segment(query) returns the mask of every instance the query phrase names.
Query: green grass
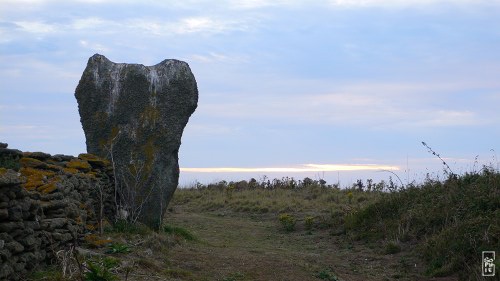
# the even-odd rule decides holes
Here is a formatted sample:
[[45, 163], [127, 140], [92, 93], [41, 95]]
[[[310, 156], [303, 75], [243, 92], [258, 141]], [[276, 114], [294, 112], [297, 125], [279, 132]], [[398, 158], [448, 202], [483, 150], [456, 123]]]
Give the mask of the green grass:
[[[432, 276], [446, 276], [457, 273], [463, 278], [473, 275], [477, 268], [480, 268], [480, 255], [483, 250], [500, 250], [500, 174], [490, 169], [484, 169], [481, 173], [466, 174], [462, 176], [453, 176], [444, 182], [428, 181], [422, 185], [386, 195], [376, 202], [349, 216], [347, 223], [349, 231], [358, 239], [372, 240], [397, 238], [398, 240], [412, 242], [417, 244], [416, 249], [428, 264], [427, 273]], [[385, 249], [389, 252], [396, 250]]]
[[[482, 250], [500, 250], [500, 173], [486, 168], [479, 173], [468, 173], [461, 176], [452, 175], [446, 181], [428, 180], [423, 184], [400, 187], [390, 182], [373, 184], [371, 189], [355, 186], [344, 190], [313, 181], [306, 184], [281, 180], [270, 184], [253, 182], [222, 182], [207, 186], [199, 185], [195, 188], [177, 189], [166, 217], [166, 224], [158, 234], [142, 226], [119, 221], [106, 231], [115, 244], [113, 248], [94, 249], [126, 253], [119, 255], [121, 261], [133, 269], [131, 274], [154, 274], [159, 278], [167, 277], [185, 280], [267, 280], [271, 276], [293, 280], [350, 280], [349, 277], [356, 276], [361, 280], [425, 280], [426, 276], [456, 276], [463, 280], [472, 280], [477, 274]], [[361, 256], [365, 258], [360, 264], [352, 263]], [[49, 271], [45, 275], [52, 275], [57, 280], [57, 272]], [[128, 253], [126, 245], [133, 245], [134, 251]], [[118, 270], [120, 279], [125, 277], [124, 270]], [[201, 243], [190, 243], [186, 241], [204, 241]], [[100, 273], [105, 273], [104, 264]]]
[[365, 206], [373, 202], [382, 195], [378, 192], [373, 192], [368, 196], [363, 192], [356, 190], [344, 190], [313, 185], [303, 187], [289, 188], [285, 187], [275, 188], [256, 188], [234, 189], [229, 197], [226, 189], [230, 187], [222, 187], [218, 185], [211, 187], [203, 186], [200, 188], [181, 188], [176, 190], [173, 200], [173, 205], [177, 204], [188, 206], [190, 210], [203, 211], [216, 211], [223, 210], [244, 213], [299, 213], [303, 214], [308, 213], [330, 213], [339, 209], [344, 210]]
[[315, 274], [315, 276], [316, 278], [329, 281], [339, 281], [338, 277], [329, 269], [324, 269]]
[[188, 230], [184, 228], [170, 225], [166, 225], [162, 228], [165, 233], [175, 235], [181, 237], [186, 240], [189, 241], [197, 241], [197, 238]]
[[480, 268], [480, 255], [483, 250], [500, 250], [500, 173], [486, 166], [481, 172], [461, 175], [450, 174], [446, 181], [427, 179], [425, 183], [418, 185], [398, 186], [392, 182], [373, 184], [371, 191], [353, 186], [353, 188], [342, 190], [315, 183], [304, 185], [296, 184], [292, 186], [288, 185], [265, 186], [265, 181], [250, 188], [246, 184], [221, 182], [210, 186], [199, 185], [195, 188], [177, 190], [172, 204], [184, 205], [193, 211], [206, 212], [225, 212], [264, 214], [271, 213], [278, 217], [283, 229], [290, 231], [297, 229], [310, 232], [314, 221], [314, 227], [330, 228], [331, 234], [336, 237], [340, 235], [379, 249], [379, 253], [399, 257], [400, 253], [409, 253], [423, 260], [426, 266], [426, 274], [430, 276], [447, 276], [456, 274], [465, 280]]
[[153, 231], [146, 226], [139, 223], [132, 223], [128, 222], [125, 220], [119, 220], [113, 224], [105, 229], [105, 232], [110, 233], [134, 234], [145, 235], [149, 234]]
[[129, 246], [118, 242], [113, 242], [108, 246], [108, 250], [105, 252], [108, 254], [115, 254], [130, 253], [131, 251]]

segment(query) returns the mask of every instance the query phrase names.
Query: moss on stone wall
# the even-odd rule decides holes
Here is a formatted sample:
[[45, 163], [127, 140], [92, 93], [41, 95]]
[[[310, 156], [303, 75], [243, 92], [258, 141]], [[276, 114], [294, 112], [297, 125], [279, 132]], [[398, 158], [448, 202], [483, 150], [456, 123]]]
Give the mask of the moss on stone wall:
[[68, 168], [72, 168], [85, 172], [89, 172], [92, 168], [90, 164], [86, 161], [78, 159], [74, 159], [72, 160], [66, 164], [67, 169]]
[[[101, 221], [111, 221], [115, 219], [115, 211], [113, 174], [108, 161], [90, 155], [82, 154], [80, 159], [71, 156], [61, 155], [52, 156], [48, 154], [39, 152], [23, 152], [14, 152], [21, 159], [14, 159], [20, 163], [19, 172], [5, 167], [0, 167], [0, 215], [5, 214], [0, 220], [0, 242], [19, 245], [15, 247], [0, 247], [0, 280], [23, 280], [27, 273], [39, 265], [52, 263], [55, 258], [54, 254], [59, 250], [67, 247], [69, 243], [84, 242], [84, 236], [97, 230]], [[4, 159], [12, 154], [14, 150], [2, 149], [0, 151], [0, 158]], [[105, 212], [100, 218], [101, 205]]]

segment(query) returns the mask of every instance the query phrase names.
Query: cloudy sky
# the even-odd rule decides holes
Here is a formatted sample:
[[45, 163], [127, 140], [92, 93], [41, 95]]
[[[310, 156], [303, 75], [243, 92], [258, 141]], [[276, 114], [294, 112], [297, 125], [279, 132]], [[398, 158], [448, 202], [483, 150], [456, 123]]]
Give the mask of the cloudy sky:
[[423, 140], [445, 158], [456, 173], [463, 173], [489, 163], [497, 165], [500, 146], [500, 0], [333, 0], [329, 1], [273, 0], [208, 1], [196, 0], [147, 1], [107, 0], [1, 0], [0, 5], [0, 140], [24, 151], [41, 151], [77, 155], [86, 150], [84, 134], [80, 123], [74, 91], [89, 57], [98, 52], [113, 61], [153, 65], [165, 59], [174, 58], [188, 62], [197, 80], [200, 96], [198, 108], [187, 125], [180, 150], [181, 184], [199, 181], [229, 180], [283, 176], [324, 178], [330, 183], [350, 184], [358, 178], [388, 179], [391, 174], [380, 170], [391, 170], [405, 181], [420, 180], [427, 172], [442, 176], [442, 165], [421, 145]]

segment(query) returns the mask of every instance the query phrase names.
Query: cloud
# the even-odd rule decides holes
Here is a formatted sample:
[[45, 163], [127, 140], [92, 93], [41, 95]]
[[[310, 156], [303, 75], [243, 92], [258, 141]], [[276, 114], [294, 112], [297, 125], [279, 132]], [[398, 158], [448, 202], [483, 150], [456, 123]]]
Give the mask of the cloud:
[[190, 122], [190, 123], [186, 128], [184, 134], [189, 135], [193, 137], [197, 137], [204, 136], [202, 137], [215, 136], [228, 135], [240, 132], [242, 128], [222, 125], [220, 124], [203, 124]]
[[82, 18], [73, 20], [67, 27], [68, 28], [74, 30], [89, 30], [98, 29], [103, 30], [110, 29], [110, 27], [120, 27], [123, 25], [120, 23], [115, 21], [107, 20], [101, 18], [95, 17], [91, 17], [87, 18]]
[[249, 60], [248, 56], [240, 55], [233, 55], [223, 54], [214, 52], [210, 52], [206, 54], [195, 54], [188, 56], [186, 60], [189, 61], [193, 61], [201, 63], [214, 63], [218, 62], [227, 63], [244, 63], [249, 62]]
[[57, 31], [58, 30], [57, 25], [53, 24], [48, 24], [42, 21], [16, 21], [14, 22], [13, 22], [16, 26], [24, 31], [37, 34], [42, 34], [53, 33]]
[[227, 19], [222, 19], [205, 16], [203, 17], [187, 17], [179, 19], [175, 21], [146, 20], [142, 19], [132, 19], [128, 21], [127, 26], [134, 29], [142, 30], [154, 35], [177, 34], [185, 34], [200, 33], [205, 35], [208, 34], [214, 34], [227, 32], [237, 30], [246, 30], [248, 27], [244, 20], [237, 20], [226, 18]]
[[139, 18], [132, 18], [122, 21], [105, 19], [97, 17], [83, 18], [75, 19], [69, 22], [49, 23], [42, 21], [14, 21], [13, 23], [19, 28], [24, 31], [37, 34], [46, 34], [58, 32], [64, 32], [68, 33], [72, 32], [93, 31], [103, 34], [113, 33], [125, 30], [134, 30], [138, 32], [144, 32], [155, 35], [182, 34], [191, 34], [195, 33], [210, 34], [215, 34], [238, 30], [245, 30], [249, 28], [244, 20], [225, 19], [221, 19], [209, 17], [186, 17], [171, 21], [159, 20], [154, 20]]
[[225, 98], [219, 99], [217, 103], [208, 102], [200, 105], [198, 113], [207, 116], [253, 120], [272, 120], [268, 122], [284, 122], [339, 125], [344, 126], [368, 126], [372, 128], [389, 129], [408, 129], [412, 128], [465, 126], [484, 125], [497, 120], [494, 110], [483, 110], [490, 105], [478, 97], [469, 96], [475, 102], [481, 104], [482, 112], [477, 111], [476, 107], [465, 106], [463, 102], [453, 102], [455, 96], [464, 89], [461, 85], [453, 85], [446, 83], [429, 84], [425, 85], [415, 83], [363, 83], [334, 87], [330, 89], [331, 93], [323, 94], [310, 93], [315, 90], [307, 84], [303, 85], [295, 81], [290, 83], [287, 89], [295, 88], [300, 93], [296, 94], [254, 95], [229, 95]]
[[419, 7], [426, 6], [443, 4], [466, 5], [476, 5], [492, 3], [499, 2], [497, 1], [475, 0], [332, 0], [328, 2], [335, 7], [348, 7], [352, 8], [373, 7], [394, 8], [411, 7]]
[[95, 52], [98, 52], [105, 53], [110, 51], [110, 48], [103, 45], [99, 43], [93, 43], [86, 40], [80, 40], [79, 42], [81, 46], [87, 49], [89, 49]]
[[349, 171], [369, 171], [392, 170], [401, 170], [398, 166], [381, 165], [373, 164], [303, 164], [296, 167], [263, 167], [253, 168], [231, 167], [207, 168], [180, 168], [181, 172], [208, 173], [290, 173], [313, 172], [326, 172]]

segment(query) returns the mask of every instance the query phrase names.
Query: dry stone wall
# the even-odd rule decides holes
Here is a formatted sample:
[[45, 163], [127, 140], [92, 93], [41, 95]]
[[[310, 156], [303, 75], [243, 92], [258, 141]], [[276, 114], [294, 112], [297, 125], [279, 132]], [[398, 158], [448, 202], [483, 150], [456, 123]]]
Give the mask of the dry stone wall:
[[106, 223], [113, 220], [116, 213], [114, 188], [113, 171], [108, 161], [89, 154], [81, 154], [77, 157], [62, 155], [51, 155], [40, 152], [24, 152], [7, 148], [7, 144], [0, 143], [0, 280], [20, 280], [37, 267], [54, 261], [56, 252], [72, 244], [82, 243], [87, 236], [95, 232]]

